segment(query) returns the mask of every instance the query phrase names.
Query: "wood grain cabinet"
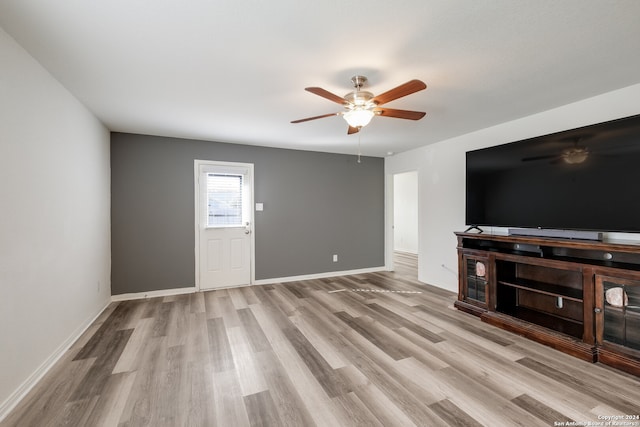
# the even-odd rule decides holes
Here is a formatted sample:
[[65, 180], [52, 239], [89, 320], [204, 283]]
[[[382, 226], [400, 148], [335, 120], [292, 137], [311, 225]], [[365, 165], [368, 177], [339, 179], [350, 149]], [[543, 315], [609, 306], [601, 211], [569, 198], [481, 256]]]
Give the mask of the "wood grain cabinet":
[[459, 309], [478, 316], [484, 321], [519, 334], [585, 360], [604, 363], [640, 376], [640, 244], [619, 242], [599, 242], [488, 234], [456, 233], [458, 241], [459, 277], [459, 294], [455, 306]]

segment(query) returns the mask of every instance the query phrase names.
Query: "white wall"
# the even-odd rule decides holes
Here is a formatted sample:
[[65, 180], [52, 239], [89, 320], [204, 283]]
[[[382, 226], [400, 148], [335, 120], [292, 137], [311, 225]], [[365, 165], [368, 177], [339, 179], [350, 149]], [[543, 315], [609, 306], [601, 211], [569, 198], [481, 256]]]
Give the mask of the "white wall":
[[[466, 151], [510, 142], [633, 115], [640, 113], [640, 84], [638, 84], [554, 109], [403, 153], [387, 158], [385, 162], [385, 172], [388, 181], [394, 174], [417, 169], [419, 176], [419, 254], [419, 280], [437, 286], [453, 291], [457, 291], [457, 261], [455, 231], [463, 231], [465, 227], [465, 155]], [[388, 198], [386, 210], [393, 209], [392, 198]], [[640, 236], [625, 234], [625, 238], [640, 239]], [[391, 225], [387, 219], [387, 236]], [[387, 246], [387, 259], [391, 256]], [[619, 232], [614, 237], [620, 237]]]
[[0, 419], [44, 369], [110, 301], [110, 195], [109, 132], [90, 112], [46, 71], [5, 32], [0, 28], [0, 343]]
[[415, 171], [393, 175], [394, 185], [394, 250], [417, 254], [418, 250], [418, 173]]

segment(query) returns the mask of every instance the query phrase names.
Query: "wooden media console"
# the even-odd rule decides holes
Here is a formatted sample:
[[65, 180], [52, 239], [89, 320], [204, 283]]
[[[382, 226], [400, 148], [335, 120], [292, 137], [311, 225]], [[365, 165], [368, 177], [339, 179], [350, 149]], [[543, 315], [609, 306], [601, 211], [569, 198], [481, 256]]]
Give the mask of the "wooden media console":
[[640, 376], [640, 242], [593, 241], [498, 234], [472, 233], [456, 233], [459, 264], [459, 294], [455, 306], [459, 309], [478, 316], [486, 322], [526, 337], [585, 360], [604, 363], [636, 375]]

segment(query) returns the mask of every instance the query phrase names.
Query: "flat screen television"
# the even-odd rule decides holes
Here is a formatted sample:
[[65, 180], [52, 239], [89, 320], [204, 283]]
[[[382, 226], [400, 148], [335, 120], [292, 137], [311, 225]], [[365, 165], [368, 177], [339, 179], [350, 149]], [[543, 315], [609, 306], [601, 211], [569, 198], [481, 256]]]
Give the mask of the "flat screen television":
[[629, 117], [501, 145], [467, 152], [466, 157], [466, 223], [470, 226], [487, 226], [574, 230], [640, 232], [640, 115]]

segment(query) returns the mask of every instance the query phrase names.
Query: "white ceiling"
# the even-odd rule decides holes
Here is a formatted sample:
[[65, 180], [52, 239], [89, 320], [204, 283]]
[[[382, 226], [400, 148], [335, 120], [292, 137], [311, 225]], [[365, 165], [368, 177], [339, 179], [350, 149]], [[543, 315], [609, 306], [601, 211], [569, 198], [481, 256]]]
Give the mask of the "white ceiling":
[[[326, 0], [320, 1], [268, 0], [0, 0], [0, 25], [96, 115], [110, 130], [329, 152], [356, 153], [360, 136], [364, 155], [384, 156], [388, 151], [401, 152], [559, 106], [640, 82], [640, 0]], [[340, 116], [291, 125], [290, 120], [340, 111], [341, 106], [303, 90], [315, 85], [342, 96], [351, 90], [350, 76], [361, 73], [369, 78], [368, 91], [378, 94], [414, 78], [427, 82], [428, 89], [385, 104], [391, 108], [426, 111], [428, 116], [417, 122], [377, 116], [361, 133], [347, 136], [347, 125]]]

